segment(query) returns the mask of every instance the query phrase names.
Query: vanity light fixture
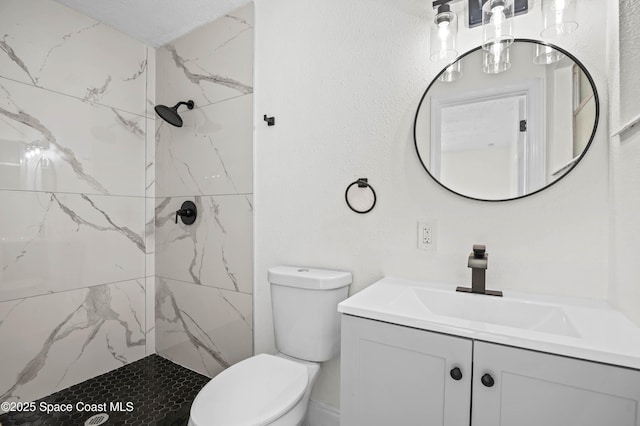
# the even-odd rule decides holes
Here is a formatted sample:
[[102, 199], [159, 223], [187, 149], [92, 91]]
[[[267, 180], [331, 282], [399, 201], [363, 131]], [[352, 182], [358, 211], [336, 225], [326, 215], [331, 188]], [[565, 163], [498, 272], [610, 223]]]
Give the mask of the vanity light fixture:
[[542, 11], [544, 28], [540, 35], [545, 38], [551, 38], [563, 36], [571, 33], [579, 27], [576, 18], [576, 0], [542, 0]]
[[483, 44], [482, 45], [483, 49], [490, 50], [497, 55], [502, 49], [506, 48], [513, 43], [514, 39], [513, 32], [513, 22], [514, 10], [514, 5], [513, 0], [487, 0], [482, 7]]
[[[465, 0], [468, 4], [468, 28], [483, 25], [483, 36], [482, 47], [492, 54], [486, 57], [485, 69], [492, 73], [501, 72], [511, 67], [508, 62], [509, 52], [505, 51], [514, 40], [512, 16], [528, 13], [528, 0]], [[457, 56], [456, 43], [458, 25], [457, 16], [451, 9], [450, 5], [464, 0], [434, 0], [431, 5], [436, 11], [431, 27], [430, 36], [431, 60], [435, 62], [443, 62], [452, 63]], [[453, 81], [460, 76], [460, 69], [451, 65], [440, 76], [440, 81]]]
[[449, 4], [449, 0], [434, 2], [434, 7], [437, 7], [437, 12], [433, 20], [433, 24], [431, 25], [430, 38], [431, 60], [435, 62], [443, 61], [447, 62], [451, 62], [457, 57], [458, 53], [456, 49], [457, 27], [457, 15], [451, 11]]

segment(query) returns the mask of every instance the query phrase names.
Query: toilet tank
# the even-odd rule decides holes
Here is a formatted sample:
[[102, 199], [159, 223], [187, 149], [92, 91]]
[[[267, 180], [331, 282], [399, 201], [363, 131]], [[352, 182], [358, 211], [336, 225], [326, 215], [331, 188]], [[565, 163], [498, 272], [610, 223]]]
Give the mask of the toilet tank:
[[340, 315], [337, 311], [337, 305], [348, 296], [348, 289], [353, 277], [350, 272], [287, 266], [278, 266], [268, 269], [268, 279], [270, 283], [276, 347], [283, 354], [300, 359], [317, 362], [323, 362], [329, 360], [339, 352], [340, 344]]

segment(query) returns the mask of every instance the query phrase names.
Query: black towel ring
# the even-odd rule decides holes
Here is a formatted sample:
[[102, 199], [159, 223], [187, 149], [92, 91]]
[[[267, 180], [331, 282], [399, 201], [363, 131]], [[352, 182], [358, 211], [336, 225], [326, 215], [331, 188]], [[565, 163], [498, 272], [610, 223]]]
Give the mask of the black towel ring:
[[[359, 178], [348, 186], [345, 192], [345, 200], [349, 208], [356, 213], [361, 214], [365, 214], [371, 211], [376, 205], [377, 197], [376, 193], [372, 186], [368, 182], [368, 178]], [[349, 191], [355, 184], [360, 188], [369, 188], [373, 195], [373, 201], [371, 205], [368, 209], [364, 210], [358, 210], [353, 207], [349, 201], [348, 195]]]

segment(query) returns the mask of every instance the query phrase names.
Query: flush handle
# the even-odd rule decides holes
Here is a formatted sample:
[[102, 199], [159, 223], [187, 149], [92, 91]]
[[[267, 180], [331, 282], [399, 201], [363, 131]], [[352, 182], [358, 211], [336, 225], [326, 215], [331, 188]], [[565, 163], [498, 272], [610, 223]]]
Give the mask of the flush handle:
[[457, 381], [461, 380], [463, 376], [463, 375], [459, 367], [454, 367], [450, 372], [450, 374], [451, 378]]
[[493, 378], [490, 374], [486, 373], [481, 378], [481, 383], [486, 387], [493, 387], [495, 383], [494, 379]]

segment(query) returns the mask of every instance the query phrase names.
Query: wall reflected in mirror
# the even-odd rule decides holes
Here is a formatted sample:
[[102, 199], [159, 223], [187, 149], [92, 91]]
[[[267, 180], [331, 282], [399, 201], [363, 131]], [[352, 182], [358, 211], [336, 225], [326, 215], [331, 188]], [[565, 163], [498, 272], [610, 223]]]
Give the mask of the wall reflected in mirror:
[[[584, 155], [595, 133], [599, 114], [597, 91], [589, 74], [582, 64], [569, 53], [558, 48], [528, 40], [517, 40], [509, 49], [509, 66], [505, 67], [498, 63], [487, 64], [487, 51], [479, 48], [469, 52], [439, 74], [430, 85], [420, 103], [416, 116], [414, 130], [416, 149], [423, 166], [434, 179], [449, 190], [469, 198], [492, 201], [507, 200], [527, 196], [549, 186], [568, 173]], [[486, 72], [487, 65], [493, 67], [491, 73]]]

